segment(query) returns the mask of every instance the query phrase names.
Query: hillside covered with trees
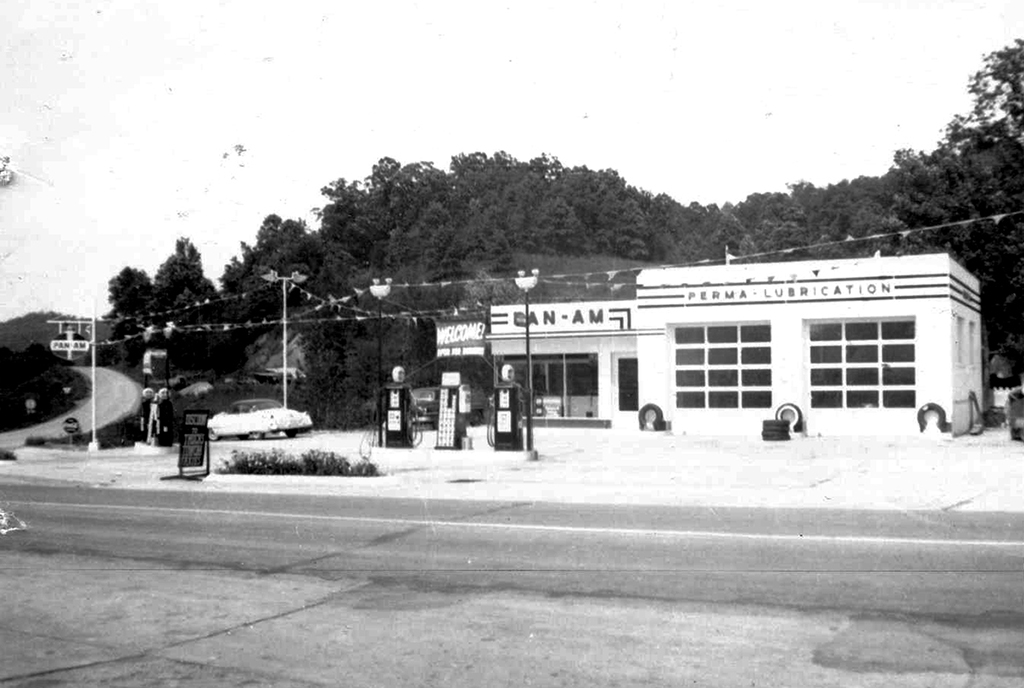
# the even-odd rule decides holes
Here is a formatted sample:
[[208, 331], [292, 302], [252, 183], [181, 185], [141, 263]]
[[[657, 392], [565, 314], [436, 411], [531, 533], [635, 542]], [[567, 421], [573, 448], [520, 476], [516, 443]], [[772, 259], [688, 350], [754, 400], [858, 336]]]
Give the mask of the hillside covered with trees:
[[[988, 56], [968, 86], [975, 103], [970, 113], [954, 116], [934, 151], [895, 151], [892, 168], [882, 177], [861, 177], [820, 188], [805, 182], [794, 183], [786, 193], [755, 193], [732, 206], [687, 204], [633, 187], [615, 171], [564, 166], [549, 154], [522, 162], [502, 152], [454, 155], [447, 169], [383, 157], [363, 180], [339, 179], [326, 185], [316, 227], [270, 214], [223, 272], [219, 289], [204, 276], [199, 251], [184, 237], [153, 277], [129, 265], [109, 281], [115, 339], [124, 342], [105, 353], [105, 361], [136, 364], [146, 346], [169, 343], [177, 367], [227, 374], [243, 367], [256, 340], [280, 332], [281, 290], [260, 277], [271, 269], [285, 276], [297, 270], [309, 279], [288, 293], [289, 320], [301, 335], [310, 377], [295, 393], [321, 426], [345, 426], [366, 422], [376, 377], [377, 327], [383, 327], [387, 360], [415, 371], [433, 356], [433, 316], [522, 298], [508, 279], [518, 269], [541, 267], [542, 275], [579, 273], [578, 279], [545, 281], [534, 296], [537, 300], [600, 299], [631, 295], [615, 270], [635, 265], [722, 262], [726, 249], [740, 260], [788, 260], [947, 251], [981, 279], [988, 350], [1024, 353], [1024, 41], [1019, 41]], [[365, 291], [375, 277], [394, 279], [392, 294], [382, 303]]]

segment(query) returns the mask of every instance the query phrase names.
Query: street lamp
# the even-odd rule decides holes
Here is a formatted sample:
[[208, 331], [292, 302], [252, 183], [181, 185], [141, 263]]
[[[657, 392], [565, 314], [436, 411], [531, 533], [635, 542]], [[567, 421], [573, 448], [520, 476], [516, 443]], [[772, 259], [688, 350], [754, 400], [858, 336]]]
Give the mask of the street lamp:
[[525, 312], [526, 344], [528, 399], [526, 416], [527, 426], [527, 442], [526, 449], [533, 459], [533, 425], [532, 420], [534, 409], [532, 363], [530, 340], [530, 325], [529, 292], [537, 286], [539, 270], [534, 268], [529, 276], [521, 269], [515, 279], [516, 286], [524, 292]]
[[392, 279], [387, 277], [382, 285], [380, 279], [374, 278], [370, 287], [371, 294], [378, 299], [378, 321], [377, 384], [376, 388], [378, 416], [377, 420], [378, 432], [378, 447], [383, 446], [383, 412], [381, 390], [384, 379], [382, 367], [382, 301], [390, 294]]
[[288, 364], [287, 353], [288, 343], [287, 320], [287, 301], [288, 283], [300, 284], [306, 281], [307, 276], [295, 271], [289, 276], [279, 276], [276, 270], [271, 270], [260, 277], [270, 283], [280, 281], [282, 286], [282, 301], [283, 315], [282, 319], [283, 333], [283, 350], [282, 371], [283, 393], [283, 405], [287, 410], [288, 404]]

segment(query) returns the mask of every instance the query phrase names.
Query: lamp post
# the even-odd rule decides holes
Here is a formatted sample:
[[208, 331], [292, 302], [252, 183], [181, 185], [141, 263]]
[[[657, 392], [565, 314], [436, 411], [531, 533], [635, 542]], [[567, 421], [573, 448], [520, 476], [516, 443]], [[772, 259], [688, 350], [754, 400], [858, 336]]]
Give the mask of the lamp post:
[[526, 448], [528, 453], [534, 458], [533, 435], [533, 424], [532, 420], [534, 409], [532, 363], [530, 335], [530, 324], [529, 293], [538, 283], [539, 269], [533, 269], [530, 275], [526, 275], [525, 271], [520, 270], [515, 280], [516, 286], [524, 292], [525, 313], [527, 373], [528, 398], [526, 415], [527, 427], [527, 439]]
[[287, 353], [288, 343], [287, 320], [287, 296], [289, 283], [300, 284], [306, 281], [307, 276], [295, 271], [289, 276], [279, 276], [276, 270], [271, 270], [260, 276], [266, 281], [271, 283], [280, 281], [282, 288], [282, 303], [283, 315], [282, 319], [283, 333], [283, 349], [282, 372], [283, 394], [283, 405], [287, 410], [288, 404], [288, 364]]
[[377, 360], [377, 383], [376, 388], [378, 416], [377, 420], [378, 432], [378, 447], [383, 446], [383, 412], [381, 390], [384, 379], [382, 359], [382, 301], [390, 294], [392, 279], [387, 277], [382, 284], [380, 279], [374, 278], [370, 287], [371, 294], [378, 299], [378, 337]]

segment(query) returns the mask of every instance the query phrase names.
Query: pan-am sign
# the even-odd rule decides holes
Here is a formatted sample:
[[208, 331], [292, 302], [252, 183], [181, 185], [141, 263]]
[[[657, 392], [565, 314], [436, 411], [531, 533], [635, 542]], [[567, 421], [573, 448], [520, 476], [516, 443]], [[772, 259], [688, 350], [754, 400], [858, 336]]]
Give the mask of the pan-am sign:
[[73, 332], [67, 332], [59, 338], [55, 339], [50, 342], [50, 350], [56, 355], [67, 360], [73, 360], [83, 357], [90, 349], [90, 342], [82, 336]]

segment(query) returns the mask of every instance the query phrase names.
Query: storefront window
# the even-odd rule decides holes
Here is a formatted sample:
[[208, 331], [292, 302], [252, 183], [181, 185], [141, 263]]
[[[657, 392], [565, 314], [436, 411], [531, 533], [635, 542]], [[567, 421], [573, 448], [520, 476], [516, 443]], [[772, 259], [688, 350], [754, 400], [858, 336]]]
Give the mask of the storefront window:
[[811, 323], [809, 327], [809, 349], [811, 400], [811, 408], [912, 408], [916, 407], [915, 324], [913, 320]]
[[768, 408], [772, 407], [771, 328], [768, 324], [697, 326], [680, 327], [675, 329], [675, 379], [677, 408]]
[[[545, 409], [545, 415], [553, 417], [598, 417], [598, 364], [596, 355], [580, 354], [561, 355], [532, 356], [534, 389]], [[505, 362], [514, 366], [517, 381], [525, 387], [528, 383], [525, 357], [506, 357]]]

